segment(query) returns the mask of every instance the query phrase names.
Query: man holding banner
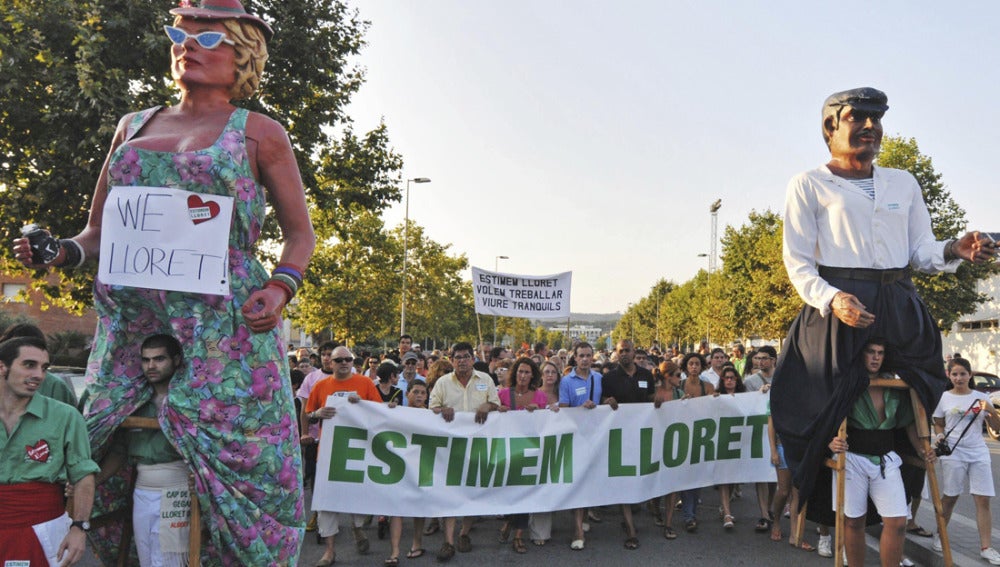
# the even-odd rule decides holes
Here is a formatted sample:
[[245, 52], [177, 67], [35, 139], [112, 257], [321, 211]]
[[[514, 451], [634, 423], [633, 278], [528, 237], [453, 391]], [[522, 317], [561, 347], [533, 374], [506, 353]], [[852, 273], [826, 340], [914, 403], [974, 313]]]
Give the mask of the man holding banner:
[[[619, 404], [652, 402], [655, 391], [655, 382], [652, 373], [648, 370], [639, 366], [635, 362], [635, 351], [633, 343], [629, 340], [623, 339], [617, 345], [618, 366], [603, 376], [602, 385], [602, 402], [617, 410]], [[639, 545], [632, 514], [631, 503], [626, 503], [621, 506], [627, 537], [624, 545], [626, 549], [633, 550], [637, 549]]]
[[[433, 412], [442, 416], [445, 421], [450, 422], [454, 419], [456, 411], [476, 412], [475, 422], [486, 423], [488, 413], [498, 410], [500, 402], [495, 384], [487, 374], [473, 370], [474, 347], [466, 342], [459, 342], [452, 347], [452, 359], [455, 369], [452, 373], [442, 376], [435, 384], [430, 398], [429, 407]], [[469, 535], [472, 525], [470, 518], [463, 518], [462, 526], [457, 547], [454, 539], [455, 517], [446, 517], [444, 531], [445, 541], [436, 557], [440, 561], [448, 561], [454, 556], [456, 549], [464, 553], [471, 550], [471, 540]]]
[[[593, 348], [588, 342], [580, 342], [574, 348], [575, 368], [560, 381], [559, 407], [583, 407], [587, 409], [593, 409], [601, 399], [602, 387], [602, 375], [591, 369], [594, 352]], [[574, 538], [571, 543], [571, 550], [583, 550], [585, 544], [584, 527], [585, 508], [574, 509]]]
[[[304, 419], [313, 420], [325, 420], [336, 416], [336, 409], [327, 405], [327, 400], [329, 396], [346, 397], [353, 402], [364, 400], [382, 404], [381, 397], [372, 380], [362, 375], [353, 373], [353, 355], [347, 347], [339, 346], [333, 349], [331, 361], [334, 365], [334, 375], [319, 381], [311, 391], [305, 408]], [[326, 550], [318, 565], [329, 565], [335, 562], [334, 536], [339, 532], [338, 512], [320, 511], [318, 519], [318, 530], [321, 537], [325, 538]], [[365, 554], [369, 548], [369, 542], [361, 529], [363, 517], [353, 514], [353, 530], [358, 554]]]

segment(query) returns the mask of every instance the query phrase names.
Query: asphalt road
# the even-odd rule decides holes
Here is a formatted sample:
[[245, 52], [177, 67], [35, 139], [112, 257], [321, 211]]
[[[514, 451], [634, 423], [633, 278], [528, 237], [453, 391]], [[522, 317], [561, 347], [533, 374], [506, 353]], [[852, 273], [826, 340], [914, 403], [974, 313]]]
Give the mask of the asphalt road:
[[[732, 503], [737, 526], [731, 531], [724, 530], [718, 517], [718, 492], [711, 488], [703, 489], [698, 514], [700, 526], [696, 534], [684, 533], [678, 512], [673, 525], [680, 535], [674, 540], [665, 540], [644, 506], [635, 515], [640, 545], [634, 552], [623, 548], [624, 534], [620, 526], [621, 516], [619, 507], [609, 506], [598, 509], [603, 521], [595, 524], [587, 535], [586, 550], [570, 551], [572, 514], [566, 512], [557, 513], [553, 522], [553, 539], [542, 548], [527, 543], [528, 554], [518, 555], [507, 545], [498, 543], [497, 536], [501, 522], [494, 518], [481, 518], [471, 533], [473, 548], [471, 552], [457, 554], [450, 565], [579, 565], [583, 563], [600, 566], [632, 561], [640, 565], [665, 564], [705, 567], [726, 566], [830, 566], [833, 560], [792, 548], [786, 542], [771, 542], [767, 534], [756, 533], [753, 528], [758, 515], [753, 485], [742, 485], [743, 496]], [[975, 510], [971, 497], [965, 496], [959, 499], [950, 528], [956, 547], [955, 565], [988, 565], [973, 551], [962, 548], [963, 542], [975, 540]], [[372, 549], [365, 555], [358, 555], [349, 530], [337, 536], [337, 565], [373, 566], [383, 564], [389, 553], [389, 541], [377, 539], [376, 523], [365, 529]], [[443, 541], [441, 533], [424, 538], [423, 546], [428, 550], [422, 558], [409, 560], [405, 558], [412, 532], [412, 522], [406, 521], [402, 533], [400, 565], [436, 565], [435, 553]], [[936, 566], [941, 564], [939, 556], [929, 551], [930, 539], [908, 536], [905, 553], [918, 565]], [[320, 558], [324, 549], [313, 532], [307, 534], [302, 549], [299, 566], [312, 567]], [[865, 566], [878, 566], [877, 545], [878, 527], [869, 529], [869, 546]], [[1000, 444], [989, 440], [994, 478], [1000, 480]], [[930, 503], [924, 503], [918, 515], [918, 521], [928, 529], [934, 529]], [[992, 512], [994, 528], [1000, 524], [1000, 506], [994, 502]], [[817, 538], [813, 524], [807, 524], [807, 541], [814, 544]], [[91, 556], [77, 564], [84, 567], [97, 567], [101, 564]], [[994, 544], [1000, 546], [1000, 531], [994, 529]], [[783, 519], [784, 534], [788, 534], [788, 519]]]

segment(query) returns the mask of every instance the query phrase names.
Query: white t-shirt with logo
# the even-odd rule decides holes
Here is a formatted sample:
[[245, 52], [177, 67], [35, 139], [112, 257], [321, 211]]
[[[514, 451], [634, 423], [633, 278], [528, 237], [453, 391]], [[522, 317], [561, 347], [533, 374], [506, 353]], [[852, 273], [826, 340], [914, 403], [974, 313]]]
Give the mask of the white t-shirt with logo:
[[[990, 404], [987, 394], [974, 390], [967, 394], [957, 395], [949, 391], [944, 392], [938, 405], [933, 414], [934, 418], [943, 418], [945, 422], [945, 433], [948, 434], [947, 441], [953, 452], [951, 456], [942, 456], [941, 459], [952, 459], [965, 462], [989, 461], [990, 453], [982, 434], [983, 422], [986, 412], [966, 412], [975, 400], [984, 400]], [[960, 441], [957, 441], [970, 421], [974, 421]]]

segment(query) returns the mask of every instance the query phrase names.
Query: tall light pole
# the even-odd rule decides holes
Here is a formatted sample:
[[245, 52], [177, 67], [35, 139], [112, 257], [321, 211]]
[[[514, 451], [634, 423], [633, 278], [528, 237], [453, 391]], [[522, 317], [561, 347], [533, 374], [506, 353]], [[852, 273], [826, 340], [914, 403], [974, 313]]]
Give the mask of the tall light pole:
[[715, 271], [717, 267], [717, 243], [718, 239], [717, 234], [717, 214], [722, 204], [722, 198], [718, 199], [710, 205], [711, 223], [711, 237], [709, 257], [709, 274]]
[[408, 247], [408, 230], [409, 218], [408, 214], [409, 204], [409, 191], [410, 183], [429, 183], [431, 179], [424, 177], [416, 177], [418, 178], [407, 179], [405, 197], [404, 239], [404, 253], [402, 275], [401, 311], [400, 328], [400, 335], [405, 335], [406, 317], [406, 301], [407, 279]]
[[[493, 343], [494, 348], [496, 346], [497, 324], [497, 320], [498, 316], [494, 315]], [[495, 257], [495, 267], [494, 272], [498, 272], [498, 265], [500, 259], [505, 260], [510, 258], [504, 255], [499, 255]]]

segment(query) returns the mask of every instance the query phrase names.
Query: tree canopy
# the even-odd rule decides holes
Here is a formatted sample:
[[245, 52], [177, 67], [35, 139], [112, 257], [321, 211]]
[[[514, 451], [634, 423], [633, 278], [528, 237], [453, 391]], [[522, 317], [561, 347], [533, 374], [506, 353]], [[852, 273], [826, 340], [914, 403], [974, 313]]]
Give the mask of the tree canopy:
[[[294, 148], [319, 242], [300, 296], [289, 311], [306, 329], [333, 331], [336, 338], [354, 340], [391, 335], [399, 302], [401, 237], [384, 229], [380, 214], [400, 198], [402, 157], [392, 149], [385, 123], [365, 133], [356, 133], [345, 108], [364, 81], [364, 70], [357, 62], [369, 24], [342, 0], [245, 0], [246, 9], [271, 23], [275, 33], [268, 45], [269, 57], [258, 93], [237, 105], [267, 114], [286, 127]], [[177, 92], [169, 76], [169, 43], [161, 27], [171, 22], [176, 0], [0, 0], [0, 213], [0, 236], [6, 243], [17, 236], [22, 225], [34, 221], [61, 237], [73, 236], [85, 227], [92, 194], [119, 118], [130, 112], [175, 101]], [[468, 332], [472, 293], [459, 279], [467, 260], [447, 254], [447, 247], [428, 241], [418, 232], [410, 238], [418, 261], [427, 258], [414, 291], [414, 329], [430, 336], [456, 337]], [[39, 277], [35, 283], [54, 303], [78, 312], [91, 303], [93, 265], [78, 271], [59, 271], [60, 285], [48, 285]], [[266, 222], [257, 252], [267, 261], [281, 244], [276, 221]], [[13, 272], [23, 270], [5, 245], [0, 254], [0, 271]]]

